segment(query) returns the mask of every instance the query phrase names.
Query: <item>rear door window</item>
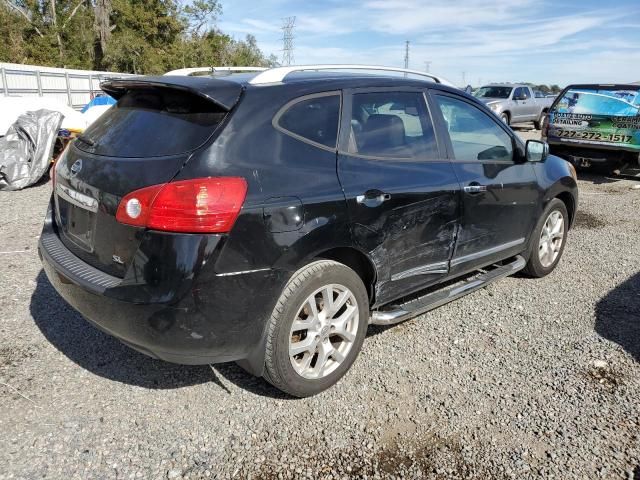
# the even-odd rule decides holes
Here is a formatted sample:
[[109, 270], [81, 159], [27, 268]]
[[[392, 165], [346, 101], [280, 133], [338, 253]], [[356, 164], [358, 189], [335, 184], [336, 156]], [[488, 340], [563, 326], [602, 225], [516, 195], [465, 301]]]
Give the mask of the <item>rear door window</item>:
[[435, 95], [435, 98], [445, 120], [456, 160], [465, 161], [513, 161], [513, 144], [512, 139], [495, 120], [476, 107], [466, 102], [442, 95]]
[[107, 111], [86, 130], [82, 136], [87, 141], [77, 140], [76, 145], [79, 149], [99, 155], [122, 157], [146, 157], [172, 155], [184, 153], [194, 150], [203, 144], [213, 133], [227, 113], [211, 102], [194, 94], [173, 89], [158, 87], [154, 88], [130, 90], [118, 100], [117, 104]]
[[340, 96], [337, 92], [303, 97], [285, 106], [282, 111], [277, 114], [274, 120], [275, 126], [285, 133], [289, 134], [296, 138], [329, 148], [336, 148], [340, 106]]
[[349, 153], [375, 157], [385, 157], [427, 159], [438, 159], [437, 145], [432, 123], [427, 111], [423, 94], [419, 92], [390, 92], [362, 93], [353, 95], [351, 118], [351, 128], [349, 144]]

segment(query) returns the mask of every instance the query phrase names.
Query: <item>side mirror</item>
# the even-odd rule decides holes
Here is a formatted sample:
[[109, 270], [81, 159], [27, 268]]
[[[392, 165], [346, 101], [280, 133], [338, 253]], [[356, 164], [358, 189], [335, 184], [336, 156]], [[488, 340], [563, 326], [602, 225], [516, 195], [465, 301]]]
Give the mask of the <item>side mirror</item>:
[[549, 153], [549, 147], [547, 143], [542, 141], [534, 140], [527, 140], [525, 150], [525, 157], [528, 162], [543, 162], [548, 157]]
[[527, 99], [526, 95], [521, 94], [517, 96], [514, 96], [514, 100], [520, 101], [525, 100]]

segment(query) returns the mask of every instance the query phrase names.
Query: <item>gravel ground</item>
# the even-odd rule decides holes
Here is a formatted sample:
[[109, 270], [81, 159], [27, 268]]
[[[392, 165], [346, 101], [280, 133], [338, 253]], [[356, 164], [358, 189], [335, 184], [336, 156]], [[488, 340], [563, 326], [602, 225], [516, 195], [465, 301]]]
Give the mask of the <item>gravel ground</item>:
[[[232, 364], [199, 367], [177, 366], [144, 357], [90, 326], [57, 295], [42, 272], [35, 248], [50, 191], [48, 183], [16, 193], [0, 193], [0, 297], [2, 308], [0, 330], [0, 478], [393, 478], [610, 478], [635, 480], [640, 478], [640, 258], [640, 218], [640, 192], [631, 181], [582, 176], [580, 213], [559, 268], [545, 279], [510, 278], [418, 318], [391, 328], [371, 328], [362, 353], [349, 374], [334, 388], [312, 399], [291, 399]], [[522, 130], [521, 135], [531, 138], [536, 134]]]

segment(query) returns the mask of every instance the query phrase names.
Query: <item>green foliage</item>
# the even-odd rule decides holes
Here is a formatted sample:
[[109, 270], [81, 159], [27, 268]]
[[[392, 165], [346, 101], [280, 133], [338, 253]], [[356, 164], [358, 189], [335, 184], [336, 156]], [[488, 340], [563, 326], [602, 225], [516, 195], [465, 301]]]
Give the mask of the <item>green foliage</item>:
[[141, 74], [159, 74], [178, 68], [217, 65], [242, 65], [271, 66], [276, 64], [274, 56], [266, 57], [257, 45], [256, 38], [250, 35], [242, 40], [237, 40], [219, 31], [214, 24], [223, 12], [219, 0], [193, 0], [183, 6], [178, 0], [101, 0], [102, 9], [96, 0], [0, 0], [0, 61], [72, 68], [108, 70]]

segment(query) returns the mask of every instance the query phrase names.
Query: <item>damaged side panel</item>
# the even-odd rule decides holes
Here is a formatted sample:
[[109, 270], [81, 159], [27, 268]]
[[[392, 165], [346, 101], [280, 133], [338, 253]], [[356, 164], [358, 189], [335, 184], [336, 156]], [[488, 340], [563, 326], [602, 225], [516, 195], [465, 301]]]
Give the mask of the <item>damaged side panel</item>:
[[[354, 241], [369, 255], [377, 270], [376, 303], [381, 304], [392, 299], [418, 290], [436, 282], [448, 273], [460, 217], [460, 189], [452, 165], [447, 161], [389, 160], [369, 159], [339, 153], [338, 172], [347, 200]], [[362, 201], [362, 196], [369, 196], [372, 201]]]

